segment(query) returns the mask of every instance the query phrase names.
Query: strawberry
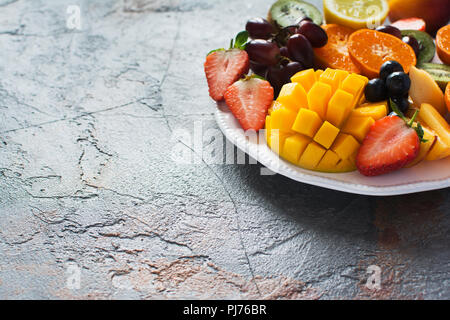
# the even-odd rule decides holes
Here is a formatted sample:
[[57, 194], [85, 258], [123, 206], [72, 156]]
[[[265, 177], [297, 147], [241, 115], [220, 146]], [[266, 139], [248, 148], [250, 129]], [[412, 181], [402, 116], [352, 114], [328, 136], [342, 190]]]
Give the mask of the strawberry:
[[420, 139], [415, 129], [407, 125], [404, 120], [398, 116], [388, 116], [377, 121], [372, 126], [368, 134], [365, 138], [359, 151], [356, 160], [356, 165], [360, 173], [366, 176], [375, 176], [391, 172], [404, 167], [415, 159], [419, 153], [420, 145]]
[[244, 130], [248, 130], [252, 129], [258, 131], [264, 127], [266, 114], [273, 101], [274, 95], [274, 90], [268, 81], [252, 76], [236, 82], [228, 88], [224, 95], [226, 103], [233, 114], [239, 122]]
[[219, 101], [223, 99], [223, 96], [228, 87], [249, 71], [249, 58], [246, 51], [238, 49], [231, 49], [229, 50], [221, 50], [213, 52], [207, 56], [204, 66], [206, 76], [209, 88], [210, 95], [214, 100]]

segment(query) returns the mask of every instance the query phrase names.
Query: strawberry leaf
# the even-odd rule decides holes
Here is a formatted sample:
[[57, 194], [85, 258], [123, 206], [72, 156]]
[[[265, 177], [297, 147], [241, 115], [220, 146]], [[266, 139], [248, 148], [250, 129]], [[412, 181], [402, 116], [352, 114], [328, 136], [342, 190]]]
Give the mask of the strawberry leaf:
[[249, 37], [249, 33], [246, 31], [242, 31], [237, 34], [237, 35], [234, 42], [235, 42], [233, 47], [233, 45], [230, 47], [235, 48], [237, 48], [243, 50], [245, 50], [246, 45]]
[[423, 138], [424, 134], [423, 128], [420, 123], [417, 123], [417, 126], [413, 128], [416, 132], [419, 138], [420, 142], [424, 143], [428, 142], [428, 140]]
[[215, 52], [220, 51], [225, 51], [225, 49], [223, 48], [218, 48], [220, 49], [211, 50], [207, 55], [207, 56]]

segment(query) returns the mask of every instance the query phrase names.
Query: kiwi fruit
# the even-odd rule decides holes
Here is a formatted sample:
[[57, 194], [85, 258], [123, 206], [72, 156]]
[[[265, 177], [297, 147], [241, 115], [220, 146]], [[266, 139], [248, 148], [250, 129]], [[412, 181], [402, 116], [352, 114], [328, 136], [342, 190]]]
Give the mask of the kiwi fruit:
[[436, 47], [434, 43], [433, 39], [428, 33], [416, 30], [402, 30], [401, 32], [402, 36], [408, 36], [413, 37], [419, 42], [420, 48], [420, 53], [417, 59], [417, 64], [421, 64], [430, 62], [434, 58], [436, 51]]
[[269, 11], [268, 20], [280, 29], [293, 25], [299, 22], [300, 18], [308, 17], [313, 20], [314, 24], [321, 25], [323, 22], [322, 13], [313, 5], [299, 0], [279, 0], [273, 4]]
[[432, 77], [438, 84], [443, 91], [444, 91], [447, 85], [450, 80], [450, 66], [444, 65], [445, 64], [428, 63], [424, 63], [418, 66], [418, 67], [428, 72]]

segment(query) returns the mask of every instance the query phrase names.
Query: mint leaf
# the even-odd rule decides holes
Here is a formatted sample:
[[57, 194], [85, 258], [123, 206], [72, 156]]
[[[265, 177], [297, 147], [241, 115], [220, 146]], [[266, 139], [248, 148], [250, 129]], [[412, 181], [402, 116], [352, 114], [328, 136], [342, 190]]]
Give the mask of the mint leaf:
[[242, 31], [238, 33], [235, 39], [235, 44], [231, 47], [237, 48], [243, 50], [245, 50], [246, 45], [249, 37], [249, 33], [246, 31]]

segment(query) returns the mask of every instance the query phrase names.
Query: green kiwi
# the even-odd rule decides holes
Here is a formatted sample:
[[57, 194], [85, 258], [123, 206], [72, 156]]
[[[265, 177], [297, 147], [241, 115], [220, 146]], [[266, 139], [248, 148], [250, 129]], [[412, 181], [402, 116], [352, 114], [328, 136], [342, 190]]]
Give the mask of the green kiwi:
[[444, 65], [445, 64], [428, 63], [424, 63], [417, 66], [420, 68], [428, 72], [438, 84], [441, 88], [444, 91], [447, 85], [449, 81], [450, 83], [450, 66]]
[[316, 24], [321, 25], [323, 21], [322, 14], [316, 7], [311, 4], [298, 0], [279, 0], [274, 3], [269, 11], [268, 19], [280, 29], [296, 24], [302, 17], [308, 17], [312, 19]]
[[402, 36], [410, 36], [415, 38], [419, 42], [420, 48], [420, 53], [417, 59], [417, 64], [427, 63], [431, 61], [434, 57], [436, 52], [436, 47], [434, 43], [433, 39], [428, 33], [416, 30], [401, 30]]

